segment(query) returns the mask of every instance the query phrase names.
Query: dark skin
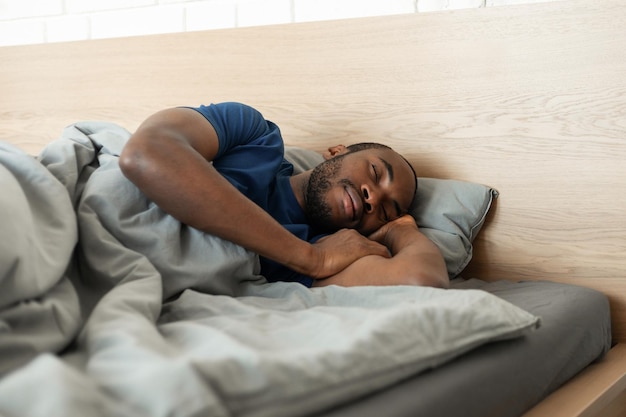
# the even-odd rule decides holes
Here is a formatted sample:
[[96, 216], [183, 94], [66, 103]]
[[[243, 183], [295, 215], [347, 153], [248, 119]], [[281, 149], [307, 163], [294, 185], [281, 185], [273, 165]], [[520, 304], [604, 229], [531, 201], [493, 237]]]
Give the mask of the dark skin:
[[[415, 177], [407, 162], [395, 152], [387, 149], [371, 149], [350, 153], [341, 145], [329, 149], [324, 157], [330, 159], [346, 154], [335, 176], [329, 179], [332, 187], [320, 197], [329, 210], [328, 224], [333, 233], [314, 244], [299, 239], [274, 220], [271, 216], [238, 191], [210, 165], [218, 150], [217, 135], [211, 124], [195, 110], [183, 108], [162, 110], [148, 118], [131, 137], [120, 155], [120, 167], [124, 175], [165, 211], [187, 225], [238, 244], [260, 255], [280, 263], [295, 271], [316, 279], [315, 285], [387, 285], [402, 284], [447, 287], [448, 281], [445, 264], [437, 247], [420, 232], [411, 216], [406, 215], [415, 189]], [[291, 184], [298, 203], [306, 210], [311, 170], [291, 177]]]

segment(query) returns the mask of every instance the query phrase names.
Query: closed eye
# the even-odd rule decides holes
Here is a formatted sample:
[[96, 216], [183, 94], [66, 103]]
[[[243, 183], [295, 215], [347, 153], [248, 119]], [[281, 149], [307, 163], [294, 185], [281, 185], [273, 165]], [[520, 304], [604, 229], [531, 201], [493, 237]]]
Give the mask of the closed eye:
[[379, 181], [379, 177], [377, 169], [375, 165], [373, 164], [371, 165], [374, 173], [375, 178], [375, 182], [378, 183]]
[[[374, 175], [375, 182], [378, 183], [380, 182], [380, 178], [376, 165], [372, 164], [371, 165]], [[388, 222], [389, 221], [389, 217], [385, 208], [381, 203], [381, 206], [384, 222]], [[365, 195], [366, 199], [369, 198], [367, 194]]]

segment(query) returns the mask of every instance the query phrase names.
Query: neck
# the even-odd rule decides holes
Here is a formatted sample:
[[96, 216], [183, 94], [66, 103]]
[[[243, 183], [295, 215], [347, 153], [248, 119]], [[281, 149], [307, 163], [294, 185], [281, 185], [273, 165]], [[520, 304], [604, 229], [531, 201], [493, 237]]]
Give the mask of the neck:
[[309, 179], [311, 174], [311, 170], [298, 174], [290, 177], [290, 184], [293, 192], [300, 207], [305, 211], [306, 200], [306, 196], [308, 185]]

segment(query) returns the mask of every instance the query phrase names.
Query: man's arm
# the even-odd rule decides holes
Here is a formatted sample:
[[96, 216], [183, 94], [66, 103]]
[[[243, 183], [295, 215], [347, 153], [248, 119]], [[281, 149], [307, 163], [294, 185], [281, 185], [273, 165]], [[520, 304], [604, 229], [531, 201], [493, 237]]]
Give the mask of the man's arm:
[[390, 259], [374, 255], [363, 257], [332, 277], [316, 280], [313, 286], [321, 286], [334, 284], [344, 286], [373, 285], [418, 285], [445, 288], [449, 288], [449, 280], [444, 259], [436, 245], [420, 232], [413, 218], [409, 214], [386, 224], [369, 238], [379, 241], [387, 246], [393, 255]]
[[314, 277], [325, 277], [340, 271], [360, 257], [375, 254], [385, 255], [387, 249], [382, 245], [361, 236], [354, 230], [342, 230], [327, 241], [313, 245], [296, 237], [279, 224], [266, 212], [242, 194], [215, 170], [211, 162], [217, 155], [219, 144], [215, 129], [202, 115], [192, 109], [174, 108], [159, 112], [147, 119], [131, 137], [120, 155], [120, 167], [124, 175], [163, 210], [187, 225], [236, 243], [258, 254], [276, 261], [300, 273]]

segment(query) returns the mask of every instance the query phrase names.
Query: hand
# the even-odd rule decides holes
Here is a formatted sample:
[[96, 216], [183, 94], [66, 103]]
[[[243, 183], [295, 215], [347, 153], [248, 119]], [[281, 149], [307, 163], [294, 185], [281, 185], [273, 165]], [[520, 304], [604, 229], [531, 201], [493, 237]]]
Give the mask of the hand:
[[413, 233], [419, 230], [414, 218], [410, 215], [406, 214], [392, 221], [387, 223], [369, 236], [369, 239], [376, 241], [390, 248], [392, 245], [393, 238], [402, 233]]
[[317, 268], [312, 272], [311, 276], [317, 278], [324, 278], [338, 273], [357, 260], [369, 255], [376, 255], [388, 258], [390, 257], [389, 250], [383, 245], [362, 235], [355, 230], [351, 229], [342, 229], [332, 234], [325, 237], [316, 242], [313, 246], [317, 251], [318, 257]]

